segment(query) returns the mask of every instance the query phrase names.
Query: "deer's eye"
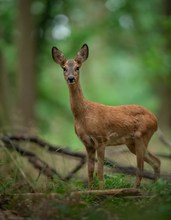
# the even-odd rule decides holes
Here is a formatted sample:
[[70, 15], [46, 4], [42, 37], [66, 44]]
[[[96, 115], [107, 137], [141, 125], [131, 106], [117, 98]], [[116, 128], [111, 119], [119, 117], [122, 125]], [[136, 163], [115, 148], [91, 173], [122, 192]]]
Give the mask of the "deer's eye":
[[74, 70], [79, 71], [79, 67], [75, 67], [77, 68]]
[[63, 71], [66, 72], [68, 70], [64, 67], [63, 66]]

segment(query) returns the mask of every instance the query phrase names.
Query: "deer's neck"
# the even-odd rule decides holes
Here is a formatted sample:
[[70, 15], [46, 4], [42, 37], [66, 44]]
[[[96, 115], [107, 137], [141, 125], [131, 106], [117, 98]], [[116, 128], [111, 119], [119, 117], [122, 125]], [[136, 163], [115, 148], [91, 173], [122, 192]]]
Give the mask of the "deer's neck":
[[73, 113], [74, 117], [74, 118], [78, 118], [83, 116], [85, 112], [86, 108], [86, 99], [84, 98], [82, 90], [79, 81], [78, 83], [69, 85], [70, 101], [71, 109]]

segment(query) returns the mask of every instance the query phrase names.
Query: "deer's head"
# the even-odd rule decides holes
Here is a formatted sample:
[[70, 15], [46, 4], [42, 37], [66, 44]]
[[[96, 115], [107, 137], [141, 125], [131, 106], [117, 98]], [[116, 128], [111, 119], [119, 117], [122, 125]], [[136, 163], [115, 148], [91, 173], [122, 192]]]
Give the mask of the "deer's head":
[[84, 44], [78, 52], [75, 58], [76, 59], [71, 59], [67, 60], [64, 56], [63, 54], [58, 48], [54, 47], [52, 49], [52, 56], [55, 62], [59, 64], [62, 68], [64, 72], [64, 77], [68, 84], [72, 84], [76, 83], [79, 79], [79, 71], [82, 64], [88, 57], [89, 51], [87, 44]]

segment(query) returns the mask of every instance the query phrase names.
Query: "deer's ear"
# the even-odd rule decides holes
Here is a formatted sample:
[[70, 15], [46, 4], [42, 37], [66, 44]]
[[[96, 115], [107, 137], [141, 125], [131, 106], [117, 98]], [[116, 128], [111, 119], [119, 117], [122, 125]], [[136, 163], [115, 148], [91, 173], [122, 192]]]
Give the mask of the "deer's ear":
[[89, 53], [89, 49], [87, 44], [84, 44], [81, 48], [77, 54], [76, 59], [75, 57], [75, 61], [81, 64], [88, 58]]
[[58, 48], [54, 47], [52, 49], [52, 54], [53, 60], [61, 66], [63, 66], [65, 64], [66, 60], [63, 54]]

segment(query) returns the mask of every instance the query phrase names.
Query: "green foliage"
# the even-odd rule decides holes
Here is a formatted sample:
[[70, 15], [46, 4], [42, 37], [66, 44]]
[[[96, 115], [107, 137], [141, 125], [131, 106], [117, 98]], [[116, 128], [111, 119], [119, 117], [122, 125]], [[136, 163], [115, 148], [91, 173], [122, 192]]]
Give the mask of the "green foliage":
[[[36, 85], [37, 97], [35, 106], [31, 107], [35, 109], [36, 123], [40, 134], [48, 140], [75, 148], [79, 148], [80, 144], [74, 133], [72, 115], [70, 110], [68, 90], [64, 80], [62, 70], [53, 61], [51, 55], [51, 50], [52, 46], [57, 46], [63, 51], [67, 58], [74, 57], [77, 51], [84, 42], [87, 42], [90, 48], [90, 55], [88, 60], [83, 66], [81, 72], [81, 82], [86, 98], [109, 105], [132, 104], [142, 104], [157, 113], [160, 108], [159, 90], [158, 88], [160, 84], [165, 82], [164, 86], [171, 87], [170, 60], [170, 21], [167, 16], [163, 16], [162, 8], [165, 3], [158, 0], [142, 1], [131, 1], [108, 0], [95, 2], [89, 0], [78, 1], [59, 1], [33, 0], [32, 5], [30, 9], [37, 35], [35, 41], [36, 52], [35, 56], [37, 81]], [[0, 32], [2, 36], [0, 40], [0, 46], [4, 54], [6, 62], [6, 71], [9, 77], [8, 82], [10, 97], [9, 101], [13, 111], [16, 105], [17, 100], [18, 82], [17, 73], [20, 62], [17, 58], [18, 54], [18, 46], [13, 42], [19, 34], [16, 26], [18, 13], [18, 1], [7, 0], [9, 1], [1, 1], [0, 17], [1, 23]]]
[[[130, 188], [131, 186], [130, 181], [129, 183], [125, 176], [126, 175], [121, 174], [113, 175], [109, 175], [105, 174], [104, 177], [104, 189], [123, 188]], [[93, 182], [94, 180], [93, 184], [93, 188], [95, 189], [98, 189], [98, 179], [97, 175], [94, 175]]]
[[171, 181], [168, 181], [160, 179], [155, 183], [154, 183], [149, 186], [146, 187], [148, 187], [147, 191], [148, 189], [148, 193], [150, 193], [154, 195], [155, 193], [159, 198], [163, 199], [161, 198], [167, 198], [166, 201], [170, 202], [171, 200]]
[[60, 181], [57, 177], [54, 176], [54, 177], [53, 181], [49, 181], [48, 185], [47, 186], [47, 192], [49, 193], [53, 192], [55, 193], [59, 193], [62, 197], [62, 195], [66, 195], [70, 193], [72, 189], [72, 184], [70, 183], [66, 183], [68, 182], [64, 183], [61, 179]]
[[130, 188], [131, 186], [130, 182], [127, 181], [129, 180], [127, 180], [125, 175], [121, 174], [116, 174], [118, 175], [105, 175], [104, 180], [105, 189], [121, 188]]

